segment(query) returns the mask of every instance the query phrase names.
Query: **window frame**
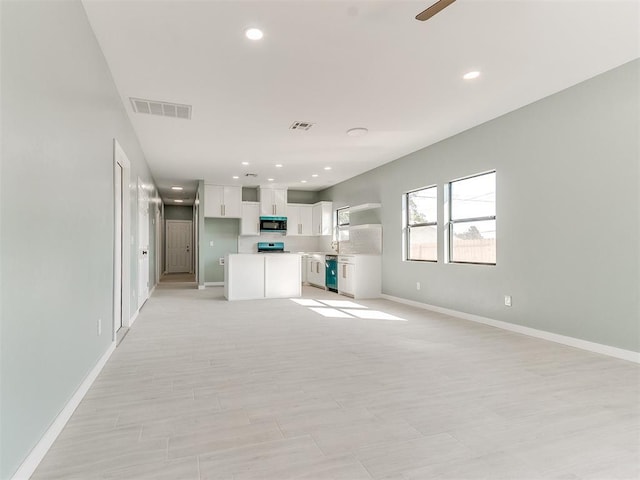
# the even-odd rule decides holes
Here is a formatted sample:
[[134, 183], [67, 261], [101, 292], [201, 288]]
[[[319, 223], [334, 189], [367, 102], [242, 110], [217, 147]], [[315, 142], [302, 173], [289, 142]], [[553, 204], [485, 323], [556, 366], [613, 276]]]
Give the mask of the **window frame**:
[[[405, 238], [404, 242], [405, 250], [404, 260], [412, 262], [434, 263], [438, 263], [439, 257], [438, 247], [439, 243], [438, 220], [438, 210], [439, 206], [438, 197], [438, 185], [436, 184], [431, 185], [411, 190], [404, 193], [404, 208], [405, 212], [404, 216], [405, 234]], [[411, 247], [410, 249], [410, 239], [411, 235], [410, 231], [412, 227], [423, 227], [427, 226], [436, 226], [436, 259], [416, 259], [410, 258]], [[409, 219], [410, 215], [409, 200], [410, 194], [428, 189], [435, 189], [436, 206], [435, 217], [435, 221], [431, 222], [424, 222], [411, 224]]]
[[[338, 242], [343, 241], [348, 241], [346, 240], [341, 240], [341, 236], [340, 232], [347, 232], [347, 238], [348, 236], [348, 231], [350, 224], [350, 214], [349, 210], [351, 206], [346, 206], [335, 209], [335, 236], [334, 241]], [[339, 222], [340, 214], [339, 216], [340, 211], [345, 211], [349, 212], [349, 223], [342, 224]]]
[[462, 219], [452, 219], [453, 202], [452, 187], [454, 183], [491, 174], [495, 174], [494, 194], [496, 198], [494, 201], [494, 211], [497, 211], [497, 174], [495, 169], [459, 178], [448, 182], [446, 190], [447, 197], [446, 201], [447, 227], [446, 229], [448, 237], [446, 242], [447, 250], [446, 258], [448, 263], [457, 264], [480, 265], [497, 266], [497, 235], [496, 240], [495, 262], [476, 262], [453, 260], [454, 225], [467, 223], [487, 221], [492, 221], [496, 222], [496, 233], [497, 229], [496, 213], [492, 216], [472, 217], [466, 217]]

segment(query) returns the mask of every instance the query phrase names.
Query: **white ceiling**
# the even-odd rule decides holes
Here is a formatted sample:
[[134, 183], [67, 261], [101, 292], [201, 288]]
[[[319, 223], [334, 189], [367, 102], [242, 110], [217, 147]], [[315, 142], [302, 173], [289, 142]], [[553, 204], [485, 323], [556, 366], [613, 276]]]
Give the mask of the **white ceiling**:
[[[301, 190], [320, 190], [575, 84], [640, 56], [640, 13], [639, 1], [595, 0], [459, 0], [425, 23], [413, 19], [434, 1], [339, 1], [335, 0], [131, 1], [84, 0], [84, 6], [165, 202], [176, 196], [168, 188], [174, 184], [184, 185], [187, 202], [192, 201], [197, 179], [222, 184], [260, 185], [273, 176], [275, 184]], [[129, 97], [193, 105], [191, 121], [133, 113]], [[252, 25], [264, 29], [264, 39], [256, 43], [245, 38], [244, 30]], [[309, 121], [315, 124], [309, 132], [288, 130], [293, 121]], [[351, 138], [344, 133], [352, 127], [367, 127], [369, 135]], [[481, 70], [482, 76], [467, 82], [460, 77], [469, 70]], [[259, 174], [257, 178], [244, 178], [248, 172]]]

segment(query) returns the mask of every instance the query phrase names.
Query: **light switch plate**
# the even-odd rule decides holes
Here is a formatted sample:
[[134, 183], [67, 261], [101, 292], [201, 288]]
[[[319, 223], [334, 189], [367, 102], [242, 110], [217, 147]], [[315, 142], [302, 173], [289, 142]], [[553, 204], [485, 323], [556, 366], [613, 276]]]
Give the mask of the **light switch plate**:
[[504, 302], [505, 306], [511, 307], [512, 305], [512, 297], [509, 295], [505, 295], [504, 298]]

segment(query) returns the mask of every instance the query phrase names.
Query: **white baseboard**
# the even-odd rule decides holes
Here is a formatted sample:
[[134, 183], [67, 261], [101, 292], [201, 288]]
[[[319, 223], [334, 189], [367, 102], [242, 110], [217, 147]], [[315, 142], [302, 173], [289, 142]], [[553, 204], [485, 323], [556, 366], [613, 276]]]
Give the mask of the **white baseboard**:
[[206, 282], [204, 283], [205, 287], [216, 286], [224, 286], [224, 282]]
[[116, 348], [116, 343], [112, 342], [106, 351], [86, 377], [36, 445], [32, 450], [13, 476], [11, 480], [28, 480], [34, 472], [74, 412]]
[[565, 345], [637, 363], [640, 363], [640, 353], [611, 346], [553, 333], [524, 326], [467, 313], [406, 299], [385, 294], [382, 294], [381, 297], [392, 301], [432, 311], [449, 315], [471, 321], [488, 325], [502, 329], [546, 340]]
[[198, 290], [203, 290], [207, 287], [204, 284], [200, 285], [199, 283], [198, 288]]
[[138, 308], [134, 313], [130, 319], [129, 318], [129, 323], [128, 327], [131, 328], [138, 317], [140, 312], [140, 308]]

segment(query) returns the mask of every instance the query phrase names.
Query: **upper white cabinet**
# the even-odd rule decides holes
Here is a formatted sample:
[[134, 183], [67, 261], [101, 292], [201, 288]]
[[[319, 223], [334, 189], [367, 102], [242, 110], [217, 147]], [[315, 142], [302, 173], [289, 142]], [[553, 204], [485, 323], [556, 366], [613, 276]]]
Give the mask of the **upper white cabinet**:
[[299, 204], [288, 204], [286, 213], [287, 219], [287, 235], [292, 236], [309, 236], [314, 235], [312, 222], [313, 216], [313, 205]]
[[259, 227], [260, 205], [258, 202], [242, 202], [242, 214], [240, 228], [240, 235], [254, 235], [256, 236], [260, 234]]
[[332, 235], [333, 219], [332, 202], [322, 201], [324, 202], [319, 202], [313, 205], [312, 216], [312, 230], [314, 235]]
[[287, 196], [287, 190], [279, 188], [271, 188], [261, 187], [258, 189], [260, 205], [260, 215], [265, 216], [286, 216]]
[[204, 217], [229, 218], [241, 218], [242, 214], [242, 187], [238, 186], [226, 186], [205, 184], [204, 213]]

